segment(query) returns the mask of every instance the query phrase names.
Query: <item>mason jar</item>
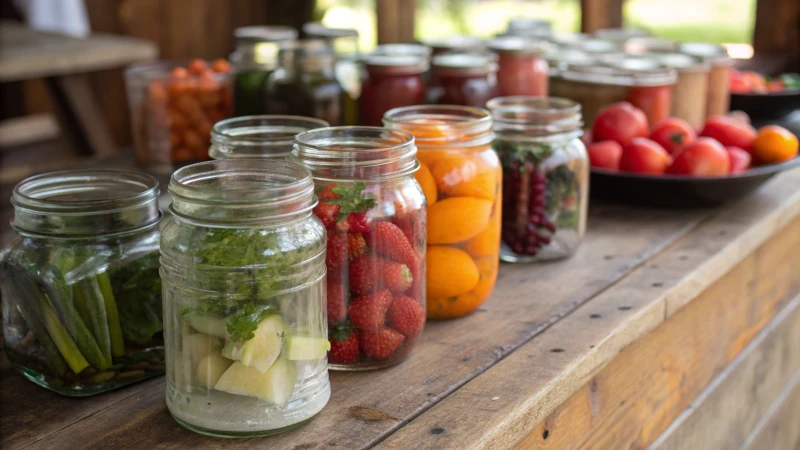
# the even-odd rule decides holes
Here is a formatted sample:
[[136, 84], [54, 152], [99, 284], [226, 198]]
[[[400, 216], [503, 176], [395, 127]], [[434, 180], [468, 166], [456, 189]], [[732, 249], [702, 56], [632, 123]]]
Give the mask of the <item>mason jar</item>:
[[314, 211], [327, 230], [327, 316], [331, 349], [328, 356], [331, 369], [344, 370], [371, 370], [398, 363], [405, 359], [416, 343], [425, 323], [425, 198], [413, 175], [419, 168], [413, 136], [405, 132], [376, 127], [337, 127], [307, 131], [296, 136], [292, 159], [306, 166], [312, 172], [319, 202]]
[[298, 116], [259, 115], [232, 118], [216, 123], [211, 132], [211, 144], [208, 155], [213, 159], [266, 158], [285, 158], [291, 153], [294, 135], [305, 131], [330, 126], [324, 120]]
[[27, 178], [14, 188], [11, 201], [15, 210], [12, 226], [16, 234], [0, 254], [0, 281], [5, 349], [12, 366], [29, 380], [55, 392], [71, 396], [89, 396], [164, 373], [161, 288], [158, 272], [158, 225], [161, 215], [157, 206], [158, 182], [147, 174], [106, 170], [76, 170], [50, 173]]
[[215, 161], [184, 167], [173, 174], [170, 183], [172, 217], [162, 231], [161, 250], [167, 368], [166, 404], [175, 419], [185, 427], [204, 434], [227, 437], [246, 437], [273, 434], [291, 429], [313, 418], [326, 404], [330, 395], [326, 358], [328, 347], [325, 308], [325, 229], [311, 212], [316, 204], [311, 176], [304, 167], [281, 160], [254, 159]]
[[572, 100], [550, 97], [518, 97], [497, 97], [486, 104], [494, 118], [494, 129], [497, 136], [494, 146], [503, 167], [503, 206], [501, 259], [510, 262], [526, 262], [564, 258], [573, 255], [585, 234], [588, 205], [589, 163], [586, 149], [580, 138], [582, 131], [581, 106]]
[[499, 161], [492, 147], [492, 117], [488, 111], [478, 108], [448, 105], [424, 105], [389, 110], [384, 117], [384, 126], [407, 131], [415, 136], [420, 164], [416, 177], [427, 198], [427, 318], [432, 319], [446, 319], [464, 316], [471, 313], [487, 300], [493, 290], [497, 275], [499, 262], [502, 174]]

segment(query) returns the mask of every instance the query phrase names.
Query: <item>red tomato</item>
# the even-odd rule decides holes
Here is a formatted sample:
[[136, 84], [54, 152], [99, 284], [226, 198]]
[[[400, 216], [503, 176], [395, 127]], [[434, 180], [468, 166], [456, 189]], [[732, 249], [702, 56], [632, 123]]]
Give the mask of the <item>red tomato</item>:
[[715, 115], [708, 119], [701, 133], [702, 136], [713, 138], [724, 146], [734, 146], [739, 147], [749, 152], [756, 137], [756, 130], [750, 125], [731, 117], [719, 115]]
[[591, 166], [604, 169], [613, 170], [619, 170], [620, 166], [620, 161], [623, 151], [623, 149], [621, 145], [615, 141], [607, 140], [588, 145], [587, 150], [590, 160]]
[[744, 94], [745, 93], [749, 93], [752, 87], [750, 79], [742, 74], [742, 73], [734, 69], [731, 69], [730, 74], [730, 83], [729, 88], [731, 92]]
[[676, 118], [668, 118], [655, 125], [650, 135], [650, 139], [661, 145], [666, 151], [672, 155], [680, 147], [690, 143], [696, 139], [696, 132], [688, 123], [683, 120]]
[[730, 170], [730, 159], [726, 150], [720, 143], [710, 138], [702, 137], [689, 144], [679, 149], [667, 171], [669, 174], [700, 176], [720, 176], [727, 175]]
[[655, 174], [664, 174], [670, 163], [670, 156], [662, 146], [648, 138], [638, 137], [632, 140], [628, 145], [624, 146], [622, 156], [620, 162], [620, 170], [629, 172]]
[[751, 154], [738, 147], [730, 146], [725, 147], [730, 160], [730, 173], [733, 174], [744, 172], [750, 167], [752, 159]]
[[769, 80], [771, 81], [767, 82], [766, 87], [767, 91], [771, 93], [778, 92], [782, 92], [785, 88], [785, 87], [784, 83], [780, 80]]
[[626, 102], [619, 102], [611, 105], [601, 110], [594, 122], [592, 128], [592, 139], [597, 142], [605, 140], [613, 140], [623, 145], [630, 143], [632, 139], [639, 137], [647, 137], [648, 133], [648, 124], [646, 116], [641, 110]]

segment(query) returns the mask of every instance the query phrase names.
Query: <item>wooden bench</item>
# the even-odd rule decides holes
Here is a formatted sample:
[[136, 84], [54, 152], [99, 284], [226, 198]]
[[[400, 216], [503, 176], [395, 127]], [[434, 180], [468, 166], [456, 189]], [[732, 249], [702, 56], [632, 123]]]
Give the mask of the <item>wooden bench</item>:
[[687, 211], [638, 209], [593, 203], [586, 239], [575, 258], [553, 263], [502, 265], [495, 293], [479, 311], [463, 319], [427, 324], [422, 342], [405, 363], [377, 372], [331, 373], [333, 394], [330, 402], [315, 419], [298, 430], [269, 438], [233, 442], [204, 436], [183, 429], [171, 418], [164, 403], [164, 377], [87, 399], [72, 399], [53, 394], [25, 380], [5, 365], [0, 371], [0, 448], [223, 448], [228, 447], [298, 449], [337, 448], [443, 449], [634, 448], [697, 449], [797, 449], [800, 442], [800, 222], [800, 169], [780, 175], [743, 201], [716, 209]]

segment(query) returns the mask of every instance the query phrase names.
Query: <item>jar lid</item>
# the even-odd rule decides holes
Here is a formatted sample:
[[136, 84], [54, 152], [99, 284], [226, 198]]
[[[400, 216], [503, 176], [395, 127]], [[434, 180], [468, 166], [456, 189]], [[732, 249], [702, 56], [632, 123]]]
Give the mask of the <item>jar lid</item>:
[[548, 49], [548, 44], [543, 41], [517, 36], [507, 36], [493, 39], [488, 46], [493, 52], [511, 55], [539, 55]]
[[484, 42], [479, 38], [472, 36], [455, 35], [447, 38], [435, 39], [422, 41], [423, 45], [432, 48], [434, 54], [444, 53], [473, 52], [482, 50], [485, 46]]
[[594, 36], [600, 39], [608, 40], [618, 42], [623, 42], [636, 37], [645, 37], [653, 35], [648, 31], [643, 29], [629, 28], [606, 28], [597, 30], [594, 34]]
[[482, 54], [474, 54], [464, 53], [462, 54], [450, 54], [438, 55], [433, 58], [433, 67], [437, 74], [445, 76], [481, 76], [497, 70], [497, 65], [491, 56]]
[[643, 56], [652, 59], [664, 66], [676, 69], [680, 72], [706, 72], [710, 69], [709, 64], [697, 58], [681, 53], [650, 53]]
[[373, 55], [400, 56], [419, 56], [429, 58], [432, 52], [431, 48], [423, 45], [415, 44], [384, 44], [376, 46], [373, 50]]
[[589, 35], [582, 33], [557, 33], [545, 38], [547, 41], [557, 45], [574, 45], [578, 44], [583, 41], [589, 39]]
[[533, 30], [546, 32], [547, 34], [551, 34], [552, 26], [552, 22], [548, 20], [537, 18], [527, 18], [521, 17], [519, 18], [514, 18], [509, 21], [507, 26], [508, 34], [519, 34], [516, 32], [531, 31]]
[[621, 51], [621, 46], [617, 43], [609, 40], [589, 38], [581, 41], [576, 42], [576, 48], [588, 53], [617, 53]]
[[682, 43], [678, 45], [677, 51], [700, 59], [713, 65], [728, 64], [732, 64], [733, 62], [729, 56], [726, 49], [722, 46], [717, 44], [693, 42], [694, 43]]
[[566, 48], [552, 48], [545, 52], [544, 56], [550, 66], [554, 68], [561, 68], [568, 64], [585, 65], [590, 65], [596, 63], [596, 56], [576, 49]]
[[597, 64], [588, 65], [578, 64], [569, 64], [559, 75], [565, 79], [596, 84], [628, 86], [665, 86], [674, 84], [678, 78], [675, 70], [661, 66], [658, 62], [640, 58], [627, 58], [614, 62], [610, 62], [601, 65]]
[[284, 26], [247, 26], [234, 29], [234, 37], [238, 40], [253, 42], [274, 42], [289, 41], [297, 39], [298, 35], [298, 31], [292, 27]]
[[328, 27], [319, 22], [308, 22], [303, 25], [302, 30], [305, 35], [314, 38], [319, 38], [330, 39], [344, 37], [358, 37], [359, 35], [358, 31], [354, 29], [342, 28], [334, 28]]
[[398, 75], [405, 75], [420, 74], [428, 70], [429, 66], [428, 60], [425, 56], [405, 55], [372, 55], [364, 58], [364, 63], [367, 69], [371, 72]]
[[674, 52], [678, 45], [676, 41], [669, 39], [650, 36], [646, 37], [635, 37], [625, 42], [624, 47], [625, 51], [632, 54], [641, 54], [653, 52]]

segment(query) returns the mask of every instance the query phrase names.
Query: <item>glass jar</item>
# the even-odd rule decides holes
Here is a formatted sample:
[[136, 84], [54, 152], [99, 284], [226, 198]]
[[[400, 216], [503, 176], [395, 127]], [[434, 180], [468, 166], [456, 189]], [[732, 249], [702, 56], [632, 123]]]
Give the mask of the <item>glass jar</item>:
[[216, 123], [212, 129], [209, 156], [213, 159], [264, 158], [286, 158], [292, 151], [293, 139], [296, 134], [316, 128], [323, 128], [329, 126], [327, 122], [319, 119], [295, 116], [261, 115], [240, 117], [229, 119]]
[[420, 168], [416, 176], [427, 199], [427, 315], [429, 319], [446, 319], [464, 316], [476, 310], [491, 295], [497, 276], [501, 226], [502, 171], [496, 154], [491, 147], [494, 136], [491, 117], [488, 111], [477, 108], [447, 105], [421, 105], [390, 110], [384, 117], [384, 126], [410, 132], [414, 135], [419, 149]]
[[344, 107], [345, 93], [335, 76], [334, 70], [335, 58], [330, 48], [321, 40], [306, 40], [287, 45], [280, 51], [281, 67], [270, 76], [267, 95], [267, 110], [270, 115], [294, 115], [318, 118], [332, 125], [342, 125], [344, 118]]
[[266, 114], [266, 95], [268, 76], [278, 67], [278, 55], [281, 43], [296, 40], [298, 35], [298, 31], [290, 27], [278, 26], [248, 26], [234, 29], [236, 48], [229, 58], [234, 67], [234, 111], [236, 116]]
[[367, 75], [363, 83], [362, 95], [359, 101], [359, 124], [370, 126], [380, 126], [385, 112], [393, 108], [425, 103], [425, 85], [422, 74], [428, 69], [428, 61], [425, 57], [408, 55], [392, 56], [375, 55], [365, 58], [365, 64]]
[[292, 429], [313, 418], [325, 405], [331, 395], [326, 362], [328, 345], [325, 312], [325, 229], [311, 212], [316, 203], [311, 175], [304, 167], [278, 159], [208, 161], [180, 169], [172, 175], [170, 186], [172, 219], [167, 220], [162, 233], [161, 250], [167, 371], [166, 404], [178, 423], [198, 433], [226, 437], [247, 437], [273, 434]]
[[544, 42], [513, 36], [512, 37], [498, 38], [489, 43], [489, 47], [498, 57], [498, 94], [502, 96], [521, 95], [546, 96], [548, 92], [548, 80], [549, 66], [541, 55], [547, 46]]
[[404, 361], [416, 343], [425, 323], [425, 198], [413, 174], [419, 169], [413, 137], [406, 132], [375, 127], [340, 127], [308, 131], [296, 136], [292, 159], [304, 165], [312, 171], [320, 204], [313, 210], [327, 228], [327, 315], [331, 348], [328, 356], [331, 369], [348, 370], [365, 370], [381, 368]]
[[71, 396], [89, 396], [164, 373], [161, 288], [158, 272], [158, 225], [161, 215], [157, 206], [158, 182], [147, 174], [105, 170], [77, 170], [50, 173], [27, 178], [15, 187], [11, 201], [15, 209], [12, 225], [17, 235], [0, 253], [0, 282], [5, 350], [13, 367], [31, 381], [58, 393]]
[[194, 60], [188, 63], [165, 61], [135, 65], [125, 71], [126, 89], [130, 111], [132, 132], [137, 161], [142, 166], [155, 173], [169, 174], [177, 166], [208, 159], [208, 149], [212, 124], [232, 116], [231, 80], [230, 67], [225, 60], [217, 60], [211, 66], [201, 60]]
[[433, 60], [434, 74], [440, 89], [435, 103], [479, 107], [484, 107], [488, 100], [497, 96], [497, 65], [491, 56], [475, 54], [446, 54], [436, 56]]
[[497, 97], [486, 105], [492, 112], [497, 137], [494, 144], [503, 168], [503, 207], [501, 260], [511, 262], [527, 262], [558, 259], [571, 256], [582, 241], [585, 231], [588, 206], [589, 164], [586, 148], [580, 138], [582, 124], [579, 104], [566, 98], [519, 97]]
[[706, 105], [706, 117], [710, 117], [716, 115], [724, 115], [729, 111], [730, 103], [730, 74], [734, 61], [728, 54], [726, 49], [720, 45], [708, 43], [683, 43], [678, 45], [678, 52], [700, 59], [710, 65], [708, 95]]
[[665, 66], [677, 70], [677, 80], [672, 89], [670, 115], [684, 120], [695, 128], [701, 127], [705, 121], [709, 84], [709, 76], [710, 66], [702, 61], [687, 55], [678, 53], [653, 53], [643, 56], [652, 59]]

